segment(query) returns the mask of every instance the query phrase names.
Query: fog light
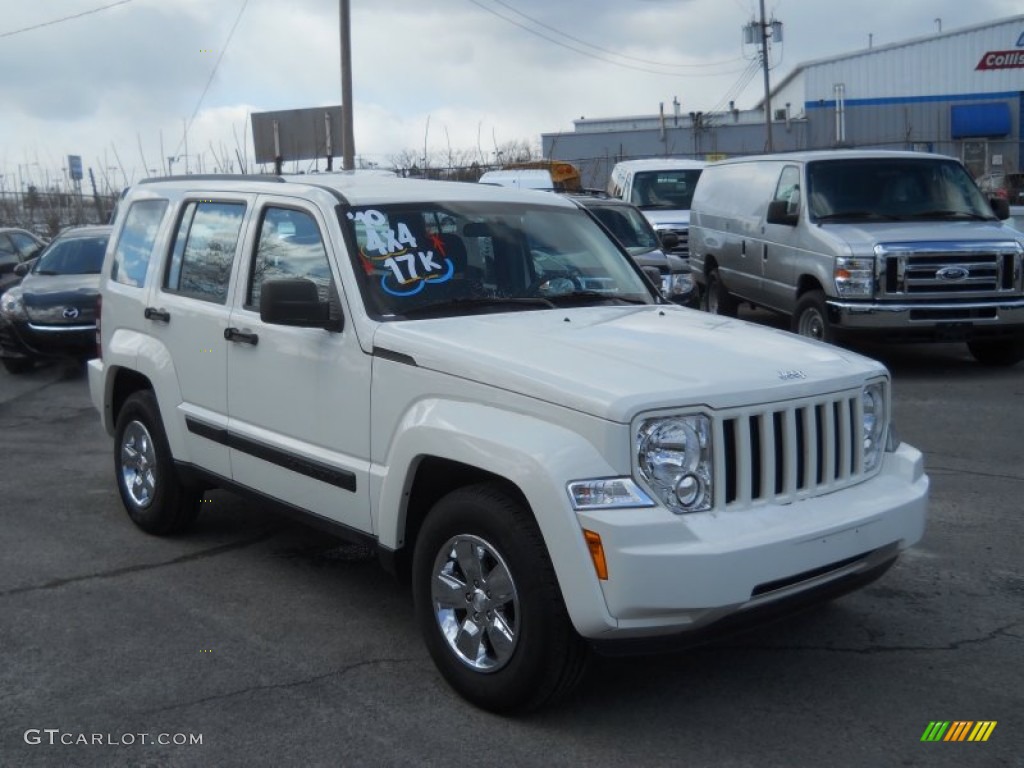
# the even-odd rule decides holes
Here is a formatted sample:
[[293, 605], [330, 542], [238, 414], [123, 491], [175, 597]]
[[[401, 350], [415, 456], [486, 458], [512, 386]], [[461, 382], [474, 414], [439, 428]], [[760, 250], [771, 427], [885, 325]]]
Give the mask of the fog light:
[[675, 489], [676, 496], [680, 504], [685, 507], [690, 507], [697, 501], [700, 496], [701, 490], [701, 485], [699, 477], [693, 473], [687, 473], [682, 476], [677, 483]]

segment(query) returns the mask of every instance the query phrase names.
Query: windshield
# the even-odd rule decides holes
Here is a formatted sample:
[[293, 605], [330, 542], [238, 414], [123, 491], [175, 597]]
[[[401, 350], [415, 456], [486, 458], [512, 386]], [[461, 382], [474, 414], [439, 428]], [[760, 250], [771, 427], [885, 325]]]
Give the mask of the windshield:
[[995, 219], [981, 192], [964, 168], [956, 161], [931, 158], [862, 158], [854, 159], [815, 161], [808, 165], [808, 196], [811, 216], [818, 221], [857, 220], [900, 220], [962, 218], [967, 219]]
[[690, 209], [694, 191], [702, 170], [698, 168], [653, 171], [636, 173], [630, 201], [642, 209], [667, 209], [686, 210]]
[[66, 275], [83, 274], [96, 274], [100, 272], [108, 240], [108, 234], [97, 236], [73, 237], [59, 239], [52, 243], [39, 258], [33, 271], [37, 274]]
[[593, 205], [588, 208], [623, 246], [634, 253], [646, 252], [661, 247], [657, 236], [649, 222], [638, 209], [622, 204], [614, 206], [605, 206]]
[[358, 249], [355, 264], [368, 312], [382, 319], [494, 312], [599, 304], [652, 303], [656, 301], [636, 269], [595, 222], [582, 211], [535, 204], [481, 203], [413, 203], [396, 206], [355, 207], [340, 215]]

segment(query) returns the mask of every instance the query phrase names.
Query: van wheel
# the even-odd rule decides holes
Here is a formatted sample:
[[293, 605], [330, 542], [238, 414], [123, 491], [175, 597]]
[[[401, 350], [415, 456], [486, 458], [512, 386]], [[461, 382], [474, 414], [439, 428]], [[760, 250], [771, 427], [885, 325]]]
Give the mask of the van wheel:
[[831, 325], [828, 320], [824, 293], [820, 290], [812, 290], [802, 295], [797, 303], [792, 320], [792, 331], [802, 336], [830, 343], [834, 342], [835, 336]]
[[968, 342], [967, 346], [972, 356], [981, 364], [991, 366], [1012, 366], [1024, 359], [1024, 338], [1016, 338], [1012, 339], [975, 341]]
[[154, 394], [149, 389], [134, 393], [126, 400], [118, 415], [115, 436], [115, 468], [118, 487], [122, 501], [130, 518], [142, 530], [155, 535], [168, 535], [182, 531], [192, 523], [198, 514], [198, 491], [186, 487], [177, 476]]
[[707, 276], [707, 284], [703, 296], [703, 307], [704, 311], [714, 314], [729, 317], [736, 317], [738, 310], [738, 302], [727, 290], [721, 280], [718, 269], [712, 269]]
[[530, 512], [496, 485], [480, 484], [457, 489], [436, 502], [426, 519], [415, 544], [412, 575], [415, 615], [430, 654], [443, 677], [455, 691], [478, 707], [498, 713], [528, 712], [567, 694], [582, 677], [589, 655], [587, 647], [571, 626], [542, 536]]

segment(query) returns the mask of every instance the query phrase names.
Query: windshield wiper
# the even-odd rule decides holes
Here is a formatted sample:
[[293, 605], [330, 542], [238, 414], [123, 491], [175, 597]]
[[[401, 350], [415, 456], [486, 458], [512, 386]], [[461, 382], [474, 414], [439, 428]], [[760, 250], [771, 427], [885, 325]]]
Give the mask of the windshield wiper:
[[846, 219], [869, 219], [896, 220], [900, 217], [871, 211], [859, 210], [852, 210], [819, 215], [816, 218], [818, 222]]
[[590, 290], [579, 290], [571, 292], [552, 296], [552, 300], [559, 301], [567, 299], [572, 300], [588, 301], [592, 300], [609, 301], [616, 301], [631, 304], [644, 305], [650, 303], [643, 299], [628, 297], [616, 294], [606, 293]]
[[970, 211], [965, 211], [946, 209], [937, 209], [908, 215], [907, 218], [948, 218], [961, 217], [973, 220], [996, 220], [992, 217]]
[[39, 275], [57, 275], [62, 273], [52, 270], [37, 269], [32, 273]]
[[556, 304], [544, 297], [479, 297], [475, 298], [458, 298], [436, 302], [407, 310], [402, 312], [403, 316], [408, 317], [473, 307], [495, 307], [506, 306], [518, 308], [557, 308]]

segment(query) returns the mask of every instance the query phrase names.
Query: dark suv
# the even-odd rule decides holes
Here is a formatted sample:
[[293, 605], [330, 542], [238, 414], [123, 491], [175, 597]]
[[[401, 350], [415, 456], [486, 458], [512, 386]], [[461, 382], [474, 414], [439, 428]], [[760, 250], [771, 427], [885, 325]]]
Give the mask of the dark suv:
[[601, 223], [629, 254], [640, 267], [650, 273], [653, 267], [661, 275], [657, 284], [665, 298], [677, 304], [696, 308], [698, 304], [698, 295], [687, 261], [669, 252], [675, 245], [676, 235], [667, 232], [660, 237], [640, 210], [630, 203], [600, 194], [574, 194], [569, 196]]

